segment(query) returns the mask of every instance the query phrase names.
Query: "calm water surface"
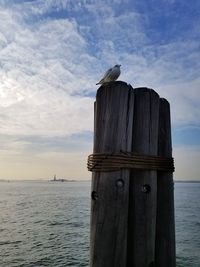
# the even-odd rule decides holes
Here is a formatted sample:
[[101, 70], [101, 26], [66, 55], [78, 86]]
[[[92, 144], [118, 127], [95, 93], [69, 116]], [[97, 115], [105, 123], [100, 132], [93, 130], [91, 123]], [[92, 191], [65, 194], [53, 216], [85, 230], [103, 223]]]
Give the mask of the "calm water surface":
[[[89, 266], [89, 225], [90, 203], [90, 182], [68, 182], [64, 183], [54, 182], [12, 182], [8, 183], [2, 182], [0, 184], [0, 267], [33, 267], [46, 266], [59, 267], [72, 266], [76, 267], [83, 266]], [[177, 267], [200, 267], [200, 214], [199, 199], [200, 183], [175, 183], [176, 226], [177, 256]]]
[[176, 237], [177, 263], [177, 267], [200, 267], [200, 183], [175, 183], [175, 208], [176, 230]]

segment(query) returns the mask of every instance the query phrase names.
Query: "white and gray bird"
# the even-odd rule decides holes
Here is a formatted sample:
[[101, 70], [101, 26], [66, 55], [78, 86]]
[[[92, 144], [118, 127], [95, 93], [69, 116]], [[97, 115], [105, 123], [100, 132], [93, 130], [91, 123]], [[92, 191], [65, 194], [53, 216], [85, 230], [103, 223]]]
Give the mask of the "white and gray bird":
[[103, 77], [96, 85], [101, 84], [102, 84], [113, 81], [117, 80], [117, 79], [120, 75], [121, 71], [120, 70], [120, 66], [122, 65], [115, 65], [115, 66], [106, 71], [106, 72]]

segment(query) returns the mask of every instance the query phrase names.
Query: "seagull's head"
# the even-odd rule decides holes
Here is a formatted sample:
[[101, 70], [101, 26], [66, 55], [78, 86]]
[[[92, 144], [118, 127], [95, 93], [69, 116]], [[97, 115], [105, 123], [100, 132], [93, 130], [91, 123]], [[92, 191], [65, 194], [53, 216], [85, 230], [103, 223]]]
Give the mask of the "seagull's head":
[[113, 67], [121, 68], [120, 67], [122, 66], [118, 64]]

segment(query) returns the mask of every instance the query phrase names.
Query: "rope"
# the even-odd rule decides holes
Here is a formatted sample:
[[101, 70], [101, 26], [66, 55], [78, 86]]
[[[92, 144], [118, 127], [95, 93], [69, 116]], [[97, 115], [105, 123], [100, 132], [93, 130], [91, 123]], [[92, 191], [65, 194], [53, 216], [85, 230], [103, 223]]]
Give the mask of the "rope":
[[87, 165], [88, 170], [94, 172], [101, 172], [118, 171], [122, 169], [133, 169], [150, 170], [154, 170], [168, 172], [174, 172], [175, 168], [174, 167], [174, 159], [172, 158], [167, 158], [158, 156], [144, 155], [136, 154], [129, 152], [122, 152], [118, 153], [95, 153], [88, 156], [88, 160]]

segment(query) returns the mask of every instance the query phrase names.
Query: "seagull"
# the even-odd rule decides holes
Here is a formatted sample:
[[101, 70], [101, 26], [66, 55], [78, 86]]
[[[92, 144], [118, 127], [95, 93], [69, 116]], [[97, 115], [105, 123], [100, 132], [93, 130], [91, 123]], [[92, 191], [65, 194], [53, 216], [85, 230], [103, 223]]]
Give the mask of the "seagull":
[[117, 79], [120, 75], [121, 71], [120, 70], [120, 66], [122, 65], [115, 65], [115, 66], [106, 71], [106, 72], [103, 77], [96, 85], [101, 84], [102, 84], [113, 81], [117, 80]]

